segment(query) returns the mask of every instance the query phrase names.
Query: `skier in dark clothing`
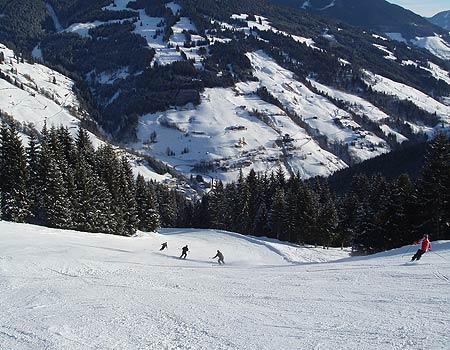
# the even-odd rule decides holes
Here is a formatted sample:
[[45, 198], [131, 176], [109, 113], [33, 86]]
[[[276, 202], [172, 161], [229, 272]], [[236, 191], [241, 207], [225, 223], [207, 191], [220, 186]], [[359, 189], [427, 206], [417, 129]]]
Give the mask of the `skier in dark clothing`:
[[188, 250], [189, 252], [188, 245], [184, 246], [182, 249], [182, 253], [180, 257], [180, 259], [184, 259], [188, 256], [187, 255]]
[[415, 254], [411, 259], [411, 261], [420, 260], [421, 256], [426, 252], [429, 250], [432, 250], [432, 247], [427, 234], [425, 234], [422, 240], [419, 240], [413, 243], [417, 244], [421, 244], [421, 248], [419, 248]]
[[168, 248], [167, 242], [163, 242], [165, 243], [162, 243], [160, 250], [161, 251], [167, 248]]
[[222, 253], [221, 253], [218, 249], [216, 254], [212, 259], [218, 258], [218, 262], [220, 266], [220, 264], [225, 264], [224, 261], [224, 257]]

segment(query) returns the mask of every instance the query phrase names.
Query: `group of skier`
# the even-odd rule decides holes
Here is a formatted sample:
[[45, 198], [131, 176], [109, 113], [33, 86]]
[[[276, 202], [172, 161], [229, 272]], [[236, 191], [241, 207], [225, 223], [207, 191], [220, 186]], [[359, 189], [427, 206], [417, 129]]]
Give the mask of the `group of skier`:
[[[218, 249], [216, 254], [212, 259], [218, 258], [218, 261], [219, 265], [224, 264], [225, 264], [224, 259], [224, 255]], [[186, 259], [187, 255], [187, 254], [189, 251], [188, 245], [187, 245], [181, 248], [181, 254], [179, 258], [180, 259]], [[168, 245], [167, 242], [163, 242], [161, 246], [160, 251], [163, 251], [164, 249], [168, 249]]]
[[[429, 240], [428, 234], [425, 234], [423, 239], [413, 242], [416, 244], [420, 244], [421, 246], [414, 255], [411, 259], [411, 262], [420, 260], [423, 254], [430, 250], [432, 250], [432, 246]], [[218, 249], [215, 256], [211, 258], [213, 259], [218, 258], [218, 265], [225, 264], [224, 259], [224, 255]], [[181, 248], [181, 254], [179, 259], [186, 259], [187, 255], [189, 251], [188, 245]], [[163, 251], [164, 249], [168, 249], [168, 245], [165, 241], [161, 246], [160, 251]]]

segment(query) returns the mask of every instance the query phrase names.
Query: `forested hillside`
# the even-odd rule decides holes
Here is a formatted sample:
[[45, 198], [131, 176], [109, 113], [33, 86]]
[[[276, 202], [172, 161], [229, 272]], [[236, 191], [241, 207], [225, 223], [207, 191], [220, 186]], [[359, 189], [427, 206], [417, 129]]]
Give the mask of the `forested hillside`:
[[[393, 41], [376, 32], [351, 26], [332, 19], [314, 15], [304, 9], [294, 9], [264, 1], [185, 0], [93, 1], [72, 0], [43, 2], [20, 0], [13, 11], [9, 2], [4, 4], [0, 39], [14, 46], [16, 58], [42, 62], [73, 78], [81, 101], [94, 122], [114, 141], [161, 161], [190, 177], [218, 178], [226, 182], [236, 180], [240, 168], [246, 176], [253, 167], [257, 173], [267, 172], [279, 166], [289, 175], [300, 174], [302, 179], [334, 172], [391, 151], [407, 143], [421, 143], [448, 131], [450, 110], [450, 62], [404, 42]], [[19, 41], [17, 26], [26, 27], [27, 17], [13, 15], [18, 11], [30, 12], [38, 2], [40, 10], [28, 32], [22, 33]], [[14, 82], [14, 74], [2, 72], [4, 78]]]

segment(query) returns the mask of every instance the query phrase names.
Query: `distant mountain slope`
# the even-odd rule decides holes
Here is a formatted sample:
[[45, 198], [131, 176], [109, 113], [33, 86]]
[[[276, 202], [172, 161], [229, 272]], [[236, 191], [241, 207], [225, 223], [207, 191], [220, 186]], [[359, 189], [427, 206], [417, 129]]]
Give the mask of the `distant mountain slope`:
[[338, 194], [344, 193], [350, 189], [354, 175], [365, 175], [369, 177], [380, 174], [386, 178], [392, 180], [397, 178], [403, 174], [407, 174], [412, 180], [416, 180], [419, 176], [425, 161], [425, 154], [428, 143], [419, 143], [421, 144], [408, 145], [392, 152], [378, 156], [378, 157], [365, 161], [350, 168], [344, 169], [335, 173], [327, 179], [331, 189]]
[[[0, 61], [0, 121], [13, 122], [17, 124], [25, 143], [29, 132], [33, 131], [40, 132], [45, 124], [48, 128], [62, 126], [67, 128], [74, 138], [77, 134], [79, 126], [93, 124], [91, 118], [80, 102], [74, 81], [66, 76], [41, 64], [28, 61], [18, 56], [4, 45], [0, 43], [0, 53], [4, 59]], [[140, 173], [149, 180], [170, 181], [173, 177], [168, 174], [159, 174], [151, 167], [147, 161], [122, 149], [117, 148], [119, 152], [127, 156], [130, 161], [136, 174]], [[101, 135], [97, 129], [96, 134], [88, 132], [92, 143], [96, 148], [105, 143], [107, 139], [106, 135]]]
[[383, 32], [401, 32], [406, 39], [410, 39], [419, 36], [431, 36], [435, 33], [444, 34], [441, 28], [435, 26], [422, 17], [409, 10], [405, 9], [398, 5], [392, 4], [384, 0], [372, 0], [368, 1], [354, 0], [310, 0], [306, 1], [284, 0], [271, 0], [272, 2], [280, 4], [293, 6], [313, 12], [317, 14], [337, 19], [355, 26], [370, 28], [376, 31]]
[[444, 11], [439, 13], [428, 19], [430, 22], [447, 30], [450, 30], [450, 10], [446, 11]]
[[[300, 8], [318, 15], [336, 19], [352, 25], [365, 28], [382, 33], [387, 33], [396, 40], [405, 41], [430, 50], [433, 54], [445, 59], [450, 59], [450, 38], [449, 33], [444, 30], [433, 21], [429, 21], [411, 11], [390, 3], [384, 0], [372, 0], [368, 1], [352, 0], [310, 0], [306, 1], [286, 0], [270, 0], [274, 3], [296, 8]], [[442, 42], [436, 43], [440, 37]]]
[[[52, 66], [74, 78], [75, 88], [83, 94], [87, 113], [114, 143], [122, 143], [162, 162], [174, 171], [179, 170], [189, 177], [219, 178], [227, 181], [235, 179], [242, 169], [245, 175], [253, 168], [260, 172], [269, 172], [280, 166], [292, 174], [300, 173], [303, 178], [325, 175], [395, 149], [404, 141], [421, 142], [439, 131], [448, 129], [450, 102], [450, 63], [411, 45], [391, 40], [384, 36], [310, 12], [249, 0], [114, 1], [50, 0], [46, 6], [52, 29], [41, 28], [38, 36], [30, 36], [26, 46], [18, 42], [17, 52], [23, 51], [22, 57], [32, 57], [28, 47], [34, 43], [32, 54], [35, 60]], [[325, 12], [338, 5], [339, 1], [315, 3]], [[12, 39], [17, 30], [7, 21], [3, 29]], [[32, 0], [23, 0], [22, 7], [28, 7]], [[5, 101], [15, 102], [16, 97], [6, 97]], [[22, 24], [26, 18], [14, 18]], [[15, 17], [11, 12], [4, 16]]]

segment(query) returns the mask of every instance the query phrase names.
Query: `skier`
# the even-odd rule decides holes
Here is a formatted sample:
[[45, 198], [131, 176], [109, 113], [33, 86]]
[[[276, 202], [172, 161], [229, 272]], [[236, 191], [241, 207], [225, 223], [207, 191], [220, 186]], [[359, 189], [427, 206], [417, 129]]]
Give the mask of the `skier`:
[[212, 259], [218, 258], [218, 262], [220, 266], [220, 264], [225, 264], [224, 261], [224, 257], [222, 253], [221, 253], [218, 249], [216, 254]]
[[417, 244], [421, 244], [421, 246], [417, 251], [413, 257], [412, 256], [411, 261], [420, 260], [421, 256], [426, 252], [429, 250], [432, 250], [432, 247], [427, 234], [425, 234], [422, 240], [419, 240], [413, 243]]
[[189, 252], [188, 245], [184, 246], [182, 249], [182, 253], [180, 257], [180, 259], [184, 259], [188, 256], [187, 255], [188, 250]]
[[161, 251], [167, 248], [168, 248], [167, 242], [163, 242], [165, 243], [162, 243], [160, 250]]

